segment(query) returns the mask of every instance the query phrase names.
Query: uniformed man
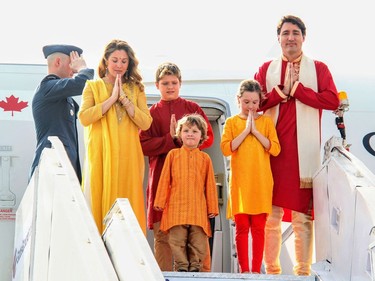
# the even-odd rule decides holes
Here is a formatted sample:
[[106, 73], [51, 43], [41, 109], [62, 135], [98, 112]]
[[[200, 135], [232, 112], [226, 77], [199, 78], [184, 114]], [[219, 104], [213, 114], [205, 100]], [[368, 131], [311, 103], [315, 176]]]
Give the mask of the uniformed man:
[[48, 45], [43, 47], [43, 51], [44, 55], [47, 60], [48, 70], [48, 74], [41, 82], [37, 88], [32, 101], [32, 112], [35, 126], [37, 143], [36, 150], [29, 176], [30, 180], [36, 167], [39, 163], [40, 155], [45, 147], [51, 148], [51, 144], [47, 137], [51, 136], [57, 136], [63, 144], [74, 169], [80, 182], [81, 182], [81, 172], [78, 148], [78, 138], [76, 120], [79, 106], [72, 97], [81, 95], [87, 79], [93, 79], [94, 74], [94, 70], [87, 68], [86, 63], [81, 55], [83, 51], [78, 47], [70, 45]]

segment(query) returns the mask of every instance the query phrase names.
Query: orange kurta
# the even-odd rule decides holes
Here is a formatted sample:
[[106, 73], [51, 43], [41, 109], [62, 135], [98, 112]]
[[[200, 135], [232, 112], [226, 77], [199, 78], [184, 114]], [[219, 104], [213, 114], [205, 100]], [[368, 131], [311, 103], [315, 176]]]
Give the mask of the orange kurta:
[[172, 226], [187, 224], [201, 226], [207, 235], [211, 237], [211, 231], [208, 216], [208, 214], [218, 214], [218, 202], [215, 178], [211, 159], [208, 154], [196, 148], [192, 150], [184, 147], [180, 148], [172, 149], [168, 154], [166, 158], [158, 185], [154, 206], [164, 208], [161, 222], [160, 229], [167, 232]]
[[85, 129], [86, 158], [82, 182], [85, 194], [90, 198], [92, 212], [100, 233], [102, 230], [102, 221], [117, 198], [128, 198], [141, 227], [145, 233], [145, 212], [143, 190], [144, 164], [144, 158], [139, 139], [139, 129], [148, 129], [152, 121], [147, 105], [145, 93], [136, 86], [124, 84], [123, 89], [135, 107], [135, 114], [133, 118], [129, 116], [124, 108], [115, 104], [103, 115], [102, 110], [102, 103], [110, 97], [114, 85], [104, 83], [102, 79], [94, 81], [88, 81], [83, 93], [83, 100], [78, 116]]
[[238, 114], [227, 119], [224, 126], [224, 130], [221, 142], [221, 150], [225, 156], [231, 156], [230, 165], [230, 174], [228, 198], [227, 211], [227, 218], [233, 219], [236, 214], [251, 214], [271, 213], [272, 207], [272, 201], [273, 179], [270, 164], [270, 155], [277, 156], [280, 151], [280, 146], [274, 124], [270, 117], [261, 115], [255, 121], [256, 127], [259, 132], [269, 139], [271, 145], [268, 152], [253, 134], [249, 134], [235, 151], [231, 151], [231, 143], [246, 127], [246, 119], [242, 119]]

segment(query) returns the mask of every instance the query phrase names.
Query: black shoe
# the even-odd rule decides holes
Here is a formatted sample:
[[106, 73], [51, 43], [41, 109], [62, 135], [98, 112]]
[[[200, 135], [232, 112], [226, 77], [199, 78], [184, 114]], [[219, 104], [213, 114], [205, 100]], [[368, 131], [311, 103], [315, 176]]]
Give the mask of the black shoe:
[[199, 272], [199, 269], [190, 269], [192, 270], [188, 270], [191, 272]]

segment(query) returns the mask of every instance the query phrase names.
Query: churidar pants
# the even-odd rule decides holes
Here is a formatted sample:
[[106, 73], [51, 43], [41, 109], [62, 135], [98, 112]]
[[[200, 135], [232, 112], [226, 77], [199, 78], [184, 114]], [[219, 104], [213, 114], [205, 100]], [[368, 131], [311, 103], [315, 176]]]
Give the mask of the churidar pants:
[[235, 215], [235, 224], [236, 228], [235, 237], [237, 253], [239, 268], [241, 273], [246, 272], [250, 272], [249, 265], [248, 240], [249, 238], [249, 230], [250, 228], [252, 239], [252, 263], [251, 272], [256, 273], [260, 273], [263, 258], [265, 233], [265, 227], [267, 216], [264, 212], [263, 214], [252, 215], [244, 214], [239, 214]]
[[[295, 275], [310, 275], [311, 270], [313, 243], [313, 223], [312, 216], [310, 215], [294, 211], [292, 211], [292, 225], [295, 237], [295, 248], [296, 264], [293, 269]], [[282, 270], [281, 269], [279, 257], [280, 257], [281, 245], [282, 241], [281, 224], [282, 218], [284, 213], [283, 208], [277, 206], [273, 206], [272, 211], [267, 220], [265, 231], [265, 250], [264, 257], [266, 268], [266, 274], [281, 274]]]

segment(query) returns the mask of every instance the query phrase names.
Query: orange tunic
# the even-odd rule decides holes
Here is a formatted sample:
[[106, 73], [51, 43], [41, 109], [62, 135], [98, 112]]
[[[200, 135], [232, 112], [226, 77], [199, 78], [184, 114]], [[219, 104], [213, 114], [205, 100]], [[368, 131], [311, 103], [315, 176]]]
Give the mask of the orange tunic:
[[218, 200], [215, 180], [212, 162], [208, 154], [196, 148], [191, 150], [182, 146], [181, 148], [173, 149], [169, 152], [166, 158], [158, 185], [154, 206], [164, 208], [161, 222], [160, 229], [167, 232], [172, 226], [187, 224], [201, 226], [207, 235], [211, 237], [211, 231], [208, 217], [208, 213], [218, 215]]
[[227, 119], [224, 128], [221, 144], [221, 150], [225, 156], [231, 156], [231, 169], [230, 173], [229, 186], [227, 210], [227, 218], [233, 219], [235, 214], [247, 214], [252, 215], [264, 213], [271, 213], [272, 207], [272, 202], [273, 180], [270, 163], [270, 155], [277, 156], [280, 152], [280, 146], [275, 127], [271, 118], [267, 116], [261, 116], [255, 120], [257, 130], [270, 140], [271, 146], [268, 152], [261, 143], [250, 133], [235, 151], [231, 151], [231, 142], [246, 128], [246, 119], [242, 119], [238, 114]]

